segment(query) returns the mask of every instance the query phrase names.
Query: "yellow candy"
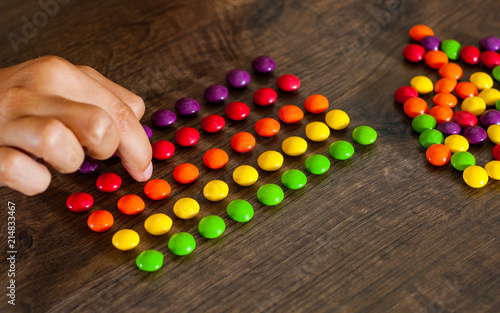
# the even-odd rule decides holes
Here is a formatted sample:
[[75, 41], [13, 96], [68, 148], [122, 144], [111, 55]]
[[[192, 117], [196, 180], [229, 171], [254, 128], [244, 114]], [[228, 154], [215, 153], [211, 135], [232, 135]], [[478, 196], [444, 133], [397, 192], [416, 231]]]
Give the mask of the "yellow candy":
[[467, 111], [477, 116], [478, 116], [483, 113], [486, 109], [486, 104], [483, 98], [477, 97], [467, 97], [467, 98], [463, 100], [461, 107], [462, 112], [463, 111]]
[[198, 214], [200, 209], [200, 207], [197, 201], [191, 198], [182, 198], [176, 201], [173, 208], [174, 214], [178, 217], [182, 219], [188, 219], [192, 218]]
[[205, 198], [211, 201], [220, 201], [227, 197], [229, 191], [229, 187], [228, 186], [224, 181], [218, 180], [212, 180], [206, 184], [203, 190], [203, 195], [204, 193]]
[[325, 119], [326, 124], [331, 128], [335, 130], [339, 130], [343, 129], [347, 127], [350, 121], [350, 119], [346, 112], [336, 109], [332, 110], [326, 114]]
[[330, 129], [325, 123], [319, 122], [310, 122], [312, 123], [307, 124], [305, 128], [306, 137], [311, 140], [317, 142], [323, 141], [325, 140], [329, 137], [330, 133]]
[[162, 235], [168, 232], [170, 229], [172, 225], [172, 219], [168, 216], [165, 214], [161, 213], [157, 213], [152, 215], [147, 218], [144, 224], [144, 226], [147, 232], [153, 235]]
[[112, 243], [117, 249], [125, 251], [130, 250], [134, 248], [139, 244], [140, 240], [138, 233], [133, 230], [129, 229], [123, 229], [118, 231], [113, 235], [112, 239]]
[[468, 140], [464, 137], [463, 136], [454, 134], [447, 137], [444, 141], [444, 143], [450, 150], [453, 153], [461, 151], [467, 151], [469, 148], [469, 144]]
[[493, 87], [493, 80], [489, 74], [482, 72], [477, 72], [472, 74], [470, 78], [470, 82], [476, 86], [478, 90], [482, 90], [487, 89]]
[[413, 78], [412, 78], [410, 82], [410, 85], [415, 88], [418, 92], [420, 94], [427, 94], [433, 91], [434, 87], [432, 82], [428, 77], [424, 76], [417, 76]]
[[482, 98], [485, 102], [487, 106], [493, 106], [497, 103], [496, 102], [500, 100], [500, 91], [494, 88], [488, 88], [490, 89], [486, 89], [480, 92], [478, 96]]
[[233, 180], [238, 184], [242, 186], [249, 186], [253, 184], [257, 181], [259, 176], [257, 170], [253, 167], [249, 165], [241, 165], [236, 168], [233, 172]]
[[500, 161], [496, 160], [488, 162], [485, 166], [485, 169], [489, 177], [496, 180], [500, 180]]
[[496, 144], [500, 144], [500, 125], [495, 124], [488, 126], [487, 133], [488, 137], [492, 142]]
[[475, 166], [470, 166], [466, 168], [463, 172], [463, 178], [466, 184], [474, 188], [480, 188], [486, 185], [488, 181], [488, 174], [486, 170], [480, 166], [474, 165]]
[[270, 150], [264, 152], [259, 156], [257, 161], [260, 168], [266, 171], [275, 171], [279, 169], [282, 165], [284, 159], [282, 154], [276, 151]]
[[284, 153], [290, 156], [297, 156], [303, 154], [307, 149], [307, 141], [301, 137], [296, 136], [292, 136], [284, 140], [282, 144], [282, 149]]

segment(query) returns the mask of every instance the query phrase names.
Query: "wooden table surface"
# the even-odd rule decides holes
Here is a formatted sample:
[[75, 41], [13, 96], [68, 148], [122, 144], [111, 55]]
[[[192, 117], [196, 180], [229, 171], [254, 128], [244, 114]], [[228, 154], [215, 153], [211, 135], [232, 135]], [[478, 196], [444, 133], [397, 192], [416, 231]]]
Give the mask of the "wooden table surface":
[[[465, 45], [477, 45], [481, 36], [500, 35], [500, 1], [326, 1], [270, 1], [242, 0], [196, 1], [60, 0], [49, 17], [37, 1], [3, 0], [0, 4], [0, 67], [5, 67], [47, 54], [59, 55], [76, 64], [86, 64], [143, 97], [148, 108], [141, 122], [151, 126], [150, 115], [159, 108], [173, 108], [176, 99], [189, 96], [200, 100], [202, 108], [195, 117], [179, 117], [174, 127], [154, 130], [153, 141], [161, 139], [173, 140], [175, 131], [183, 126], [194, 126], [202, 132], [200, 142], [192, 148], [178, 148], [171, 160], [154, 162], [153, 178], [164, 178], [171, 183], [173, 192], [166, 200], [155, 202], [145, 198], [146, 210], [137, 217], [123, 216], [115, 207], [120, 196], [131, 193], [144, 197], [143, 184], [132, 181], [117, 159], [107, 160], [98, 173], [61, 175], [54, 172], [52, 187], [40, 196], [28, 197], [1, 187], [0, 239], [4, 250], [0, 270], [2, 294], [0, 312], [500, 312], [500, 182], [492, 181], [478, 191], [465, 185], [459, 172], [447, 165], [438, 169], [428, 164], [418, 138], [393, 95], [395, 90], [417, 75], [428, 75], [435, 83], [439, 75], [424, 64], [410, 64], [402, 58], [402, 50], [410, 41], [408, 30], [415, 24], [428, 24], [441, 39], [453, 38]], [[324, 115], [307, 114], [299, 125], [284, 125], [276, 138], [258, 138], [255, 150], [240, 156], [230, 148], [230, 137], [241, 130], [254, 133], [253, 124], [262, 117], [276, 117], [280, 107], [288, 103], [302, 107], [306, 96], [320, 92], [330, 100], [330, 107], [345, 110], [352, 119], [347, 130], [333, 132], [328, 140], [318, 143], [310, 142], [305, 156], [285, 158], [284, 166], [276, 172], [260, 172], [259, 182], [250, 187], [238, 187], [232, 180], [232, 170], [242, 163], [257, 167], [257, 155], [268, 149], [280, 150], [281, 142], [290, 135], [303, 136], [306, 123], [324, 120]], [[370, 125], [378, 131], [378, 140], [371, 146], [355, 145], [355, 154], [349, 161], [333, 161], [328, 173], [318, 176], [308, 174], [308, 183], [301, 191], [285, 190], [285, 200], [274, 208], [260, 204], [255, 197], [258, 187], [266, 183], [280, 184], [280, 175], [289, 168], [304, 169], [304, 159], [315, 152], [328, 156], [328, 147], [334, 140], [351, 140], [351, 132], [358, 125]], [[252, 83], [243, 91], [231, 89], [228, 101], [248, 102], [252, 111], [247, 121], [228, 122], [222, 133], [210, 134], [201, 131], [200, 119], [211, 113], [223, 114], [224, 104], [208, 104], [202, 99], [205, 86], [225, 82], [225, 73], [236, 67], [252, 72]], [[76, 191], [87, 191], [95, 197], [94, 209], [109, 209], [115, 217], [115, 226], [104, 234], [93, 233], [85, 225], [89, 213], [76, 214], [64, 207], [67, 196]], [[269, 108], [255, 107], [251, 93], [262, 86], [274, 87], [277, 76], [287, 73], [295, 74], [303, 81], [299, 91], [289, 94], [279, 92], [278, 102]], [[16, 229], [15, 306], [8, 304], [7, 217], [9, 201], [15, 204]], [[168, 237], [179, 231], [191, 232], [198, 243], [195, 252], [185, 257], [176, 257], [167, 250]], [[220, 215], [226, 222], [226, 233], [218, 240], [203, 239], [197, 232], [197, 222], [208, 214]], [[144, 219], [155, 212], [164, 212], [174, 218], [174, 226], [166, 236], [154, 237], [143, 230]], [[157, 249], [166, 255], [162, 270], [152, 273], [138, 271], [134, 258], [144, 249]], [[240, 198], [251, 202], [256, 212], [252, 221], [244, 225], [230, 220], [225, 209], [229, 201]], [[141, 235], [140, 247], [126, 253], [110, 245], [114, 231], [131, 227]], [[172, 204], [181, 197], [192, 197], [199, 201], [202, 209], [196, 218], [184, 221], [173, 217]], [[184, 187], [174, 181], [171, 173], [176, 165], [188, 161], [200, 167], [201, 177], [194, 183]], [[215, 146], [228, 151], [231, 160], [223, 170], [209, 170], [202, 164], [202, 153]], [[203, 186], [212, 179], [222, 179], [230, 185], [230, 196], [221, 202], [210, 202], [202, 196]], [[124, 183], [117, 193], [103, 194], [94, 187], [98, 174], [111, 171], [122, 175]], [[251, 71], [251, 60], [258, 55], [271, 55], [278, 65], [272, 75], [259, 75]], [[470, 148], [481, 166], [491, 160], [492, 142]], [[9, 40], [11, 32], [24, 39], [15, 48]], [[464, 65], [465, 79], [474, 71], [489, 69]], [[35, 17], [39, 26], [29, 30], [25, 24]]]

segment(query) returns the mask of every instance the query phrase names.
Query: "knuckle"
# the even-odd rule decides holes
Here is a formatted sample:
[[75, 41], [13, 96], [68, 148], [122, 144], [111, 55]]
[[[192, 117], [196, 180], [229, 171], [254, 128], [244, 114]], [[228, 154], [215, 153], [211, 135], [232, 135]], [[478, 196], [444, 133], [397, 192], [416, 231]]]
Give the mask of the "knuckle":
[[137, 95], [133, 94], [132, 94], [129, 99], [128, 102], [130, 106], [138, 118], [140, 118], [144, 115], [145, 109], [145, 104], [143, 99]]
[[39, 143], [44, 152], [49, 152], [57, 148], [60, 143], [64, 141], [66, 130], [67, 132], [66, 128], [63, 123], [58, 120], [54, 119], [46, 119], [48, 120], [44, 123], [40, 132], [40, 137], [41, 139]]
[[7, 151], [2, 154], [2, 162], [0, 162], [0, 180], [8, 186], [16, 176], [16, 171], [20, 165], [20, 158], [18, 154], [13, 151]]
[[85, 132], [87, 137], [86, 140], [88, 146], [95, 147], [101, 146], [101, 145], [108, 137], [113, 135], [113, 130], [114, 124], [112, 120], [106, 112], [102, 108], [95, 107], [94, 112], [89, 116], [88, 121]]
[[39, 74], [43, 74], [48, 75], [53, 74], [57, 74], [63, 71], [65, 71], [69, 68], [71, 64], [66, 60], [60, 57], [51, 55], [46, 55], [48, 56], [43, 56], [34, 61], [34, 64], [39, 72]]
[[133, 112], [128, 106], [124, 105], [120, 105], [116, 111], [115, 112], [115, 117], [119, 131], [124, 132], [130, 130], [132, 127], [134, 120], [137, 120]]

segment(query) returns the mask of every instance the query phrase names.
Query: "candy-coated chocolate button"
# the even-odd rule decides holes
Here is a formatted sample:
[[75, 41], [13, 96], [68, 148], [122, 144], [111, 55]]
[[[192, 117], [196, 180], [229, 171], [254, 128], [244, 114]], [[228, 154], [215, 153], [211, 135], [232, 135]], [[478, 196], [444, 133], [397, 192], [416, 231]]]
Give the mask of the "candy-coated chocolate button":
[[304, 164], [307, 171], [308, 171], [313, 174], [318, 175], [323, 174], [323, 173], [327, 172], [331, 165], [329, 159], [325, 156], [318, 154], [313, 154], [306, 159]]
[[209, 133], [215, 133], [221, 131], [225, 125], [225, 121], [223, 117], [219, 115], [213, 114], [204, 117], [201, 122], [201, 126], [203, 130]]
[[434, 69], [438, 69], [442, 66], [448, 63], [449, 60], [447, 55], [442, 51], [437, 50], [439, 51], [429, 51], [425, 54], [424, 58], [427, 65], [432, 68]]
[[275, 171], [279, 169], [283, 164], [284, 159], [282, 154], [276, 151], [271, 150], [263, 152], [260, 156], [259, 156], [257, 161], [260, 168], [266, 171]]
[[77, 212], [83, 212], [89, 210], [92, 206], [94, 202], [94, 201], [93, 197], [89, 194], [84, 192], [79, 192], [73, 194], [69, 196], [66, 202], [66, 206], [72, 211]]
[[173, 208], [174, 214], [178, 217], [184, 219], [189, 219], [194, 217], [199, 213], [200, 207], [197, 201], [191, 198], [182, 198], [176, 201]]
[[273, 89], [265, 87], [266, 88], [261, 88], [256, 91], [255, 92], [253, 96], [254, 102], [258, 105], [263, 106], [267, 106], [272, 104], [276, 101], [277, 97], [277, 93]]
[[165, 160], [173, 156], [173, 155], [175, 151], [175, 146], [170, 142], [166, 140], [158, 140], [152, 144], [153, 158], [160, 160]]
[[258, 179], [259, 175], [258, 176], [258, 171], [253, 167], [249, 165], [241, 165], [236, 168], [233, 172], [233, 180], [238, 184], [242, 186], [249, 186], [255, 183]]
[[296, 123], [302, 120], [304, 116], [303, 110], [298, 107], [299, 106], [291, 105], [285, 105], [279, 110], [278, 114], [281, 121], [288, 124]]
[[418, 97], [418, 93], [416, 89], [410, 86], [403, 86], [399, 88], [395, 91], [394, 97], [397, 103], [403, 104], [410, 98], [414, 97]]
[[295, 190], [299, 189], [303, 187], [304, 187], [307, 182], [307, 178], [305, 174], [301, 171], [296, 169], [291, 169], [284, 172], [281, 177], [281, 181], [284, 186], [290, 189]]
[[487, 129], [487, 135], [490, 140], [497, 145], [500, 144], [500, 125], [496, 124], [492, 124], [494, 125], [490, 125]]
[[417, 116], [413, 119], [411, 124], [413, 129], [418, 133], [422, 133], [424, 130], [429, 129], [433, 129], [435, 128], [437, 124], [436, 120], [433, 116], [426, 114], [422, 114]]
[[171, 229], [172, 223], [172, 219], [168, 216], [165, 214], [161, 213], [157, 213], [152, 215], [147, 218], [144, 224], [144, 226], [147, 232], [153, 235], [162, 235], [166, 233]]
[[179, 256], [183, 256], [188, 254], [194, 251], [196, 244], [194, 237], [190, 234], [186, 232], [180, 232], [175, 234], [169, 239], [168, 243], [168, 247], [170, 251], [174, 254]]
[[436, 129], [425, 129], [419, 136], [419, 141], [422, 146], [426, 149], [432, 145], [435, 144], [442, 144], [444, 141], [444, 137], [441, 131], [440, 131]]
[[450, 161], [451, 156], [451, 152], [449, 148], [445, 145], [441, 144], [435, 144], [426, 149], [426, 157], [429, 162], [433, 165], [438, 166], [442, 166], [446, 164]]
[[211, 201], [220, 201], [227, 197], [229, 191], [229, 187], [228, 186], [224, 181], [218, 180], [212, 180], [206, 184], [203, 190], [203, 194], [205, 198]]
[[453, 153], [461, 151], [467, 151], [469, 148], [469, 143], [465, 137], [461, 135], [455, 134], [457, 135], [451, 135], [447, 137], [444, 141], [444, 145], [445, 145], [450, 149], [451, 153]]
[[230, 202], [227, 207], [227, 213], [230, 218], [238, 222], [247, 222], [251, 220], [254, 214], [254, 211], [252, 206], [248, 201], [240, 199], [237, 199]]
[[411, 62], [419, 62], [423, 60], [426, 50], [423, 46], [416, 44], [408, 44], [403, 50], [403, 55], [405, 59]]
[[466, 168], [463, 172], [463, 178], [466, 184], [473, 188], [480, 188], [486, 185], [488, 181], [488, 175], [487, 171], [483, 168], [479, 166], [475, 165]]
[[311, 113], [316, 114], [322, 113], [327, 110], [329, 106], [329, 102], [328, 100], [325, 96], [317, 94], [315, 94], [306, 98], [305, 103], [305, 109]]
[[482, 72], [475, 72], [477, 73], [473, 73], [470, 77], [470, 82], [475, 85], [475, 86], [478, 90], [482, 90], [490, 88], [494, 87], [493, 86], [493, 80], [489, 74]]
[[178, 144], [185, 147], [192, 146], [198, 142], [200, 138], [200, 134], [199, 133], [195, 128], [189, 127], [184, 127], [180, 129], [175, 133], [175, 139]]
[[114, 222], [114, 219], [112, 215], [109, 211], [103, 210], [98, 210], [90, 214], [90, 215], [87, 220], [87, 224], [90, 229], [97, 232], [102, 232], [106, 231], [111, 228]]
[[117, 174], [113, 173], [104, 173], [97, 179], [96, 184], [97, 188], [102, 191], [105, 192], [113, 192], [119, 189], [121, 185], [122, 181], [122, 180]]
[[461, 110], [463, 111], [467, 111], [477, 116], [481, 115], [486, 109], [486, 104], [484, 100], [480, 97], [469, 97], [464, 99], [461, 106]]
[[268, 56], [257, 56], [252, 62], [252, 66], [255, 71], [261, 73], [268, 73], [272, 72], [275, 68], [275, 61], [271, 58]]
[[288, 74], [286, 74], [281, 76], [277, 79], [276, 83], [279, 89], [283, 91], [289, 92], [297, 90], [300, 86], [300, 81], [296, 76]]
[[475, 65], [479, 64], [480, 60], [481, 53], [479, 49], [477, 47], [473, 46], [463, 46], [460, 52], [461, 59], [466, 63], [471, 65]]
[[200, 108], [200, 105], [197, 100], [196, 100], [192, 98], [182, 98], [177, 101], [176, 100], [175, 106], [176, 110], [182, 115], [192, 115], [198, 112]]
[[480, 92], [478, 96], [483, 99], [486, 105], [489, 106], [495, 106], [496, 102], [500, 100], [500, 91], [494, 88], [489, 88]]
[[469, 82], [461, 82], [457, 84], [456, 88], [456, 92], [458, 96], [462, 99], [469, 97], [477, 96], [478, 95], [478, 91], [477, 87], [473, 84]]
[[183, 184], [187, 184], [191, 183], [196, 180], [199, 176], [199, 172], [198, 168], [194, 165], [189, 163], [182, 163], [175, 168], [173, 172], [173, 176], [176, 181]]
[[434, 87], [432, 82], [428, 77], [422, 76], [416, 76], [410, 80], [410, 85], [413, 87], [417, 90], [419, 94], [427, 94], [431, 92], [432, 92]]
[[213, 239], [218, 237], [222, 235], [225, 230], [225, 224], [224, 220], [220, 217], [216, 215], [208, 215], [200, 220], [198, 226], [198, 230], [200, 234], [204, 237], [208, 239]]
[[166, 109], [160, 109], [152, 114], [151, 119], [152, 122], [155, 126], [160, 127], [166, 127], [171, 125], [175, 122], [177, 117], [175, 113], [173, 111]]
[[439, 73], [441, 77], [455, 80], [459, 80], [463, 75], [463, 70], [458, 64], [452, 63], [448, 63], [439, 68]]
[[214, 103], [218, 103], [222, 102], [227, 98], [229, 93], [227, 88], [225, 86], [216, 84], [215, 85], [211, 85], [206, 88], [204, 92], [204, 98], [209, 102]]
[[460, 171], [464, 171], [467, 167], [472, 166], [476, 164], [476, 160], [474, 156], [469, 152], [465, 151], [458, 151], [460, 152], [453, 153], [451, 157], [450, 162], [454, 168]]
[[271, 137], [275, 135], [279, 132], [280, 128], [280, 123], [276, 120], [272, 118], [263, 118], [256, 122], [255, 127], [257, 134], [263, 137]]
[[259, 201], [265, 205], [272, 206], [281, 203], [284, 198], [284, 194], [282, 188], [275, 184], [265, 184], [260, 187], [257, 192], [257, 197]]
[[298, 156], [304, 153], [307, 149], [307, 141], [301, 137], [295, 136], [293, 136], [288, 138], [283, 141], [281, 146], [284, 153], [290, 156]]
[[230, 102], [225, 108], [225, 113], [228, 118], [235, 121], [240, 121], [248, 117], [250, 113], [250, 109], [245, 103], [241, 102]]
[[429, 27], [425, 25], [420, 24], [412, 27], [409, 32], [410, 37], [414, 40], [420, 42], [424, 37], [429, 36], [433, 36], [434, 34], [433, 30]]
[[148, 196], [150, 199], [155, 200], [160, 200], [165, 198], [170, 194], [171, 190], [171, 188], [168, 182], [162, 179], [153, 179], [148, 182], [144, 187], [144, 191], [147, 197]]
[[420, 43], [425, 50], [426, 51], [431, 51], [431, 50], [435, 51], [439, 50], [440, 44], [441, 42], [439, 38], [435, 36], [425, 36], [420, 42]]
[[500, 161], [496, 160], [495, 160], [488, 162], [484, 167], [489, 177], [496, 180], [500, 180]]
[[350, 119], [347, 113], [343, 111], [338, 109], [335, 109], [328, 112], [325, 117], [325, 121], [327, 125], [331, 128], [335, 130], [339, 130], [344, 129], [349, 125], [350, 121]]
[[154, 250], [145, 250], [138, 255], [136, 259], [136, 264], [139, 269], [143, 271], [149, 272], [153, 272], [161, 268], [163, 264], [163, 261], [164, 257], [162, 253], [158, 251]]
[[255, 137], [251, 134], [247, 132], [239, 132], [232, 137], [231, 141], [231, 145], [233, 149], [237, 152], [241, 153], [245, 153], [251, 151], [255, 146], [256, 142]]
[[354, 148], [351, 143], [347, 142], [348, 141], [338, 140], [340, 141], [333, 142], [329, 147], [329, 153], [332, 158], [339, 160], [345, 160], [350, 158], [354, 153]]
[[250, 82], [251, 78], [249, 73], [243, 70], [239, 69], [233, 69], [226, 74], [226, 80], [230, 86], [234, 87], [235, 88], [242, 88], [247, 86]]
[[441, 44], [441, 50], [447, 55], [449, 59], [453, 60], [457, 60], [459, 57], [461, 48], [461, 44], [457, 41], [453, 39], [442, 40], [444, 41]]
[[80, 173], [84, 174], [88, 174], [96, 171], [100, 168], [101, 164], [101, 160], [97, 160], [87, 155], [86, 155], [83, 162], [78, 170]]
[[134, 248], [139, 244], [140, 240], [138, 233], [133, 230], [129, 229], [123, 229], [118, 231], [113, 235], [112, 240], [112, 244], [118, 249], [124, 251], [130, 250]]
[[377, 138], [377, 133], [372, 127], [364, 125], [356, 127], [353, 131], [352, 136], [352, 137], [355, 142], [362, 145], [367, 145], [371, 144], [375, 142]]
[[132, 195], [126, 195], [120, 198], [117, 204], [118, 209], [123, 213], [129, 215], [135, 215], [143, 211], [145, 207], [145, 203], [144, 202], [139, 196], [130, 194]]
[[325, 123], [319, 122], [310, 122], [312, 123], [307, 124], [305, 128], [306, 137], [311, 140], [317, 142], [323, 141], [325, 140], [329, 137], [330, 133], [330, 129]]
[[224, 150], [216, 148], [214, 148], [207, 151], [206, 151], [203, 157], [203, 161], [206, 166], [211, 169], [219, 169], [225, 166], [228, 162], [228, 155]]

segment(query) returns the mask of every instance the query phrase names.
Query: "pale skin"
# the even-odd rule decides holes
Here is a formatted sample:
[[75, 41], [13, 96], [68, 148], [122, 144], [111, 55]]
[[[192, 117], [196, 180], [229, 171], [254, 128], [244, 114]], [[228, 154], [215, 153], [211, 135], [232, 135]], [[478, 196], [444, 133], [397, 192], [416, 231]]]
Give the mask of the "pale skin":
[[[125, 168], [136, 181], [148, 181], [153, 171], [151, 145], [139, 121], [146, 109], [143, 100], [133, 93], [109, 80], [95, 70], [87, 66], [76, 66], [58, 56], [46, 56], [0, 70], [0, 185], [4, 185], [30, 196], [44, 192], [50, 184], [51, 176], [47, 165], [62, 173], [76, 172], [84, 160], [85, 152], [94, 158], [103, 160], [112, 156], [116, 152]], [[43, 158], [43, 163], [36, 161]]]

